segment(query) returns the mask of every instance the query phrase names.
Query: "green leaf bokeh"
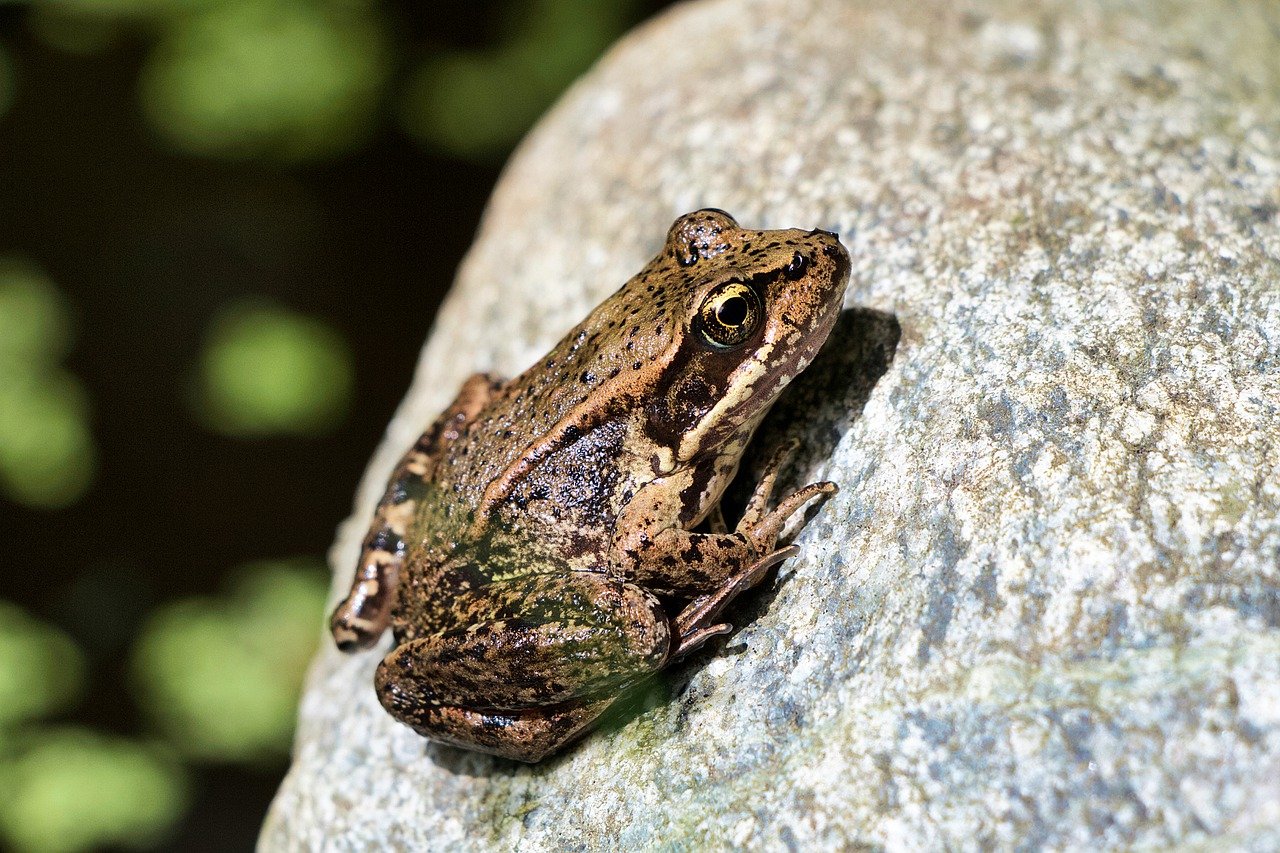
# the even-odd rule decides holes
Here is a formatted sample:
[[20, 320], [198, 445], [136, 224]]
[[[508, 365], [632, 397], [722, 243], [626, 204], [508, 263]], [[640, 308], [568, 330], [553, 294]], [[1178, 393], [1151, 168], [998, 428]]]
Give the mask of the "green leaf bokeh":
[[17, 724], [24, 723], [61, 710], [79, 696], [85, 673], [85, 662], [81, 653], [70, 637], [55, 627], [35, 619], [12, 603], [0, 601], [0, 623], [6, 627], [0, 634], [0, 742], [7, 740]]
[[192, 598], [163, 606], [148, 619], [133, 655], [133, 669], [142, 706], [176, 750], [199, 760], [252, 761], [287, 756], [303, 674], [320, 636], [329, 575], [321, 563], [310, 560], [264, 562], [243, 567], [234, 574], [228, 593], [214, 598]]
[[282, 160], [314, 160], [350, 150], [373, 133], [375, 110], [386, 70], [385, 52], [376, 21], [362, 10], [283, 0], [212, 4], [199, 13], [175, 17], [168, 22], [144, 69], [140, 90], [148, 118], [173, 146], [189, 154], [226, 157], [267, 156]]
[[234, 435], [282, 433], [311, 434], [325, 431], [346, 413], [353, 387], [353, 368], [349, 352], [341, 336], [324, 322], [273, 306], [240, 303], [227, 306], [213, 322], [201, 359], [198, 402], [200, 416], [215, 430]]
[[0, 829], [14, 849], [63, 853], [113, 846], [150, 847], [158, 843], [182, 812], [189, 795], [181, 767], [163, 748], [75, 727], [41, 728], [23, 738], [17, 756], [0, 765]]
[[411, 78], [401, 105], [401, 121], [408, 130], [429, 145], [458, 156], [480, 159], [498, 156], [513, 144], [564, 88], [587, 67], [622, 30], [635, 13], [635, 4], [621, 0], [598, 2], [591, 0], [522, 0], [509, 6], [502, 41], [488, 50], [434, 52], [425, 57]]
[[10, 499], [36, 508], [55, 509], [74, 503], [92, 483], [96, 453], [89, 425], [89, 404], [80, 382], [60, 366], [70, 342], [70, 311], [51, 281], [33, 266], [15, 259], [0, 258], [0, 488]]

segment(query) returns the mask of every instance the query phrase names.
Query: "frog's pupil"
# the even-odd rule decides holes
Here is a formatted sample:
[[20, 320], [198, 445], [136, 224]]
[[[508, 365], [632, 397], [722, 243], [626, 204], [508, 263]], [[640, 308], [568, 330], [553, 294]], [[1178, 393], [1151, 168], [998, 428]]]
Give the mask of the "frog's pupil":
[[740, 296], [732, 296], [721, 302], [716, 311], [716, 318], [723, 325], [729, 327], [736, 327], [744, 322], [749, 312], [749, 307], [746, 300]]

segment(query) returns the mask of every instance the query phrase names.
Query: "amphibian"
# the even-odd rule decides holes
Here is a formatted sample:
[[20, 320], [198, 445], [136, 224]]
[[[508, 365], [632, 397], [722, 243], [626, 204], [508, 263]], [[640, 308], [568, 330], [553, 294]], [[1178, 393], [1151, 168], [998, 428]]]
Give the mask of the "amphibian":
[[835, 234], [821, 231], [743, 229], [723, 211], [708, 209], [676, 219], [658, 256], [524, 373], [508, 382], [478, 373], [396, 467], [367, 536], [350, 593], [332, 615], [331, 631], [343, 651], [369, 648], [390, 626], [396, 645], [376, 669], [376, 695], [394, 717], [435, 740], [525, 761], [538, 761], [586, 731], [619, 694], [731, 627], [718, 619], [723, 607], [797, 549], [776, 546], [783, 524], [813, 498], [836, 491], [829, 481], [810, 484], [769, 507], [782, 453], [771, 461], [733, 531], [727, 530], [718, 505], [756, 428], [782, 389], [811, 361], [838, 317], [851, 264]]

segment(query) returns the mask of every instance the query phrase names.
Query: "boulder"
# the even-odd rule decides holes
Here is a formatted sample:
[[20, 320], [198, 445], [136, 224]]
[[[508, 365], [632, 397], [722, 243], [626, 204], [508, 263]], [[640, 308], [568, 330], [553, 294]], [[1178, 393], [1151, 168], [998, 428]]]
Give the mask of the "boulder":
[[518, 373], [652, 256], [675, 216], [704, 205], [724, 208], [750, 227], [821, 227], [840, 232], [854, 259], [846, 313], [819, 361], [797, 382], [767, 429], [802, 439], [789, 483], [831, 478], [842, 486], [796, 540], [803, 553], [729, 611], [738, 631], [678, 666], [573, 749], [532, 767], [428, 743], [381, 711], [371, 685], [381, 651], [347, 657], [324, 645], [302, 700], [294, 762], [263, 828], [262, 849], [819, 848], [1156, 847], [1200, 843], [1259, 849], [1280, 847], [1280, 12], [1270, 0], [899, 2], [884, 0], [707, 0], [677, 6], [623, 40], [546, 117], [515, 154], [424, 351], [416, 379], [361, 487], [355, 512], [332, 551], [336, 599], [349, 582], [362, 531], [393, 462], [474, 370]]

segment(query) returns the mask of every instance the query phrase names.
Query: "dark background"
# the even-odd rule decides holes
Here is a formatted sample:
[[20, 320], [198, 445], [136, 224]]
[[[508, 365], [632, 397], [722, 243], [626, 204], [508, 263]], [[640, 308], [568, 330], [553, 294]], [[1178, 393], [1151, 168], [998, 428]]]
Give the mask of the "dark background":
[[[0, 598], [20, 612], [22, 643], [0, 658], [0, 787], [25, 806], [0, 806], [0, 834], [10, 843], [46, 849], [126, 846], [248, 850], [287, 763], [288, 731], [250, 734], [229, 746], [192, 749], [187, 742], [202, 729], [201, 695], [178, 720], [168, 716], [184, 672], [209, 682], [237, 676], [236, 654], [224, 653], [216, 632], [183, 634], [195, 623], [272, 633], [276, 624], [299, 625], [308, 645], [264, 677], [297, 686], [324, 617], [317, 604], [328, 582], [321, 562], [339, 521], [349, 512], [355, 485], [410, 379], [419, 348], [470, 239], [502, 162], [531, 120], [619, 34], [666, 3], [501, 2], [348, 4], [378, 36], [380, 76], [364, 95], [356, 129], [307, 148], [305, 129], [236, 125], [212, 148], [171, 133], [140, 81], [198, 15], [218, 15], [222, 5], [154, 2], [0, 6], [0, 82], [0, 262], [17, 263], [54, 295], [67, 340], [36, 372], [39, 384], [59, 375], [78, 385], [94, 462], [85, 484], [53, 500], [0, 490], [0, 537], [6, 570]], [[350, 389], [318, 423], [227, 429], [201, 404], [201, 370], [217, 321], [229, 307], [260, 304], [336, 332], [338, 360], [350, 369]], [[155, 784], [178, 792], [168, 812], [148, 814], [148, 803], [89, 807], [95, 791], [132, 785], [152, 771], [116, 770], [131, 749], [155, 764]], [[67, 761], [47, 779], [34, 757], [58, 738], [95, 759], [81, 774]], [[142, 637], [163, 635], [176, 649], [176, 677], [150, 668]], [[244, 1], [260, 8], [271, 53], [273, 8], [329, 16], [326, 4]], [[255, 688], [208, 709], [224, 719], [249, 719]], [[41, 830], [30, 816], [79, 798], [86, 808]], [[16, 394], [0, 397], [1, 417], [28, 426], [36, 416]], [[51, 698], [31, 709], [3, 712], [6, 692], [45, 691]], [[295, 582], [286, 608], [266, 594], [283, 576]], [[39, 321], [0, 299], [12, 329]], [[255, 86], [294, 85], [287, 62]], [[72, 454], [50, 469], [51, 483], [85, 457]], [[234, 577], [258, 576], [257, 592], [236, 591]], [[0, 367], [0, 383], [21, 384]], [[25, 451], [9, 449], [15, 466]]]

